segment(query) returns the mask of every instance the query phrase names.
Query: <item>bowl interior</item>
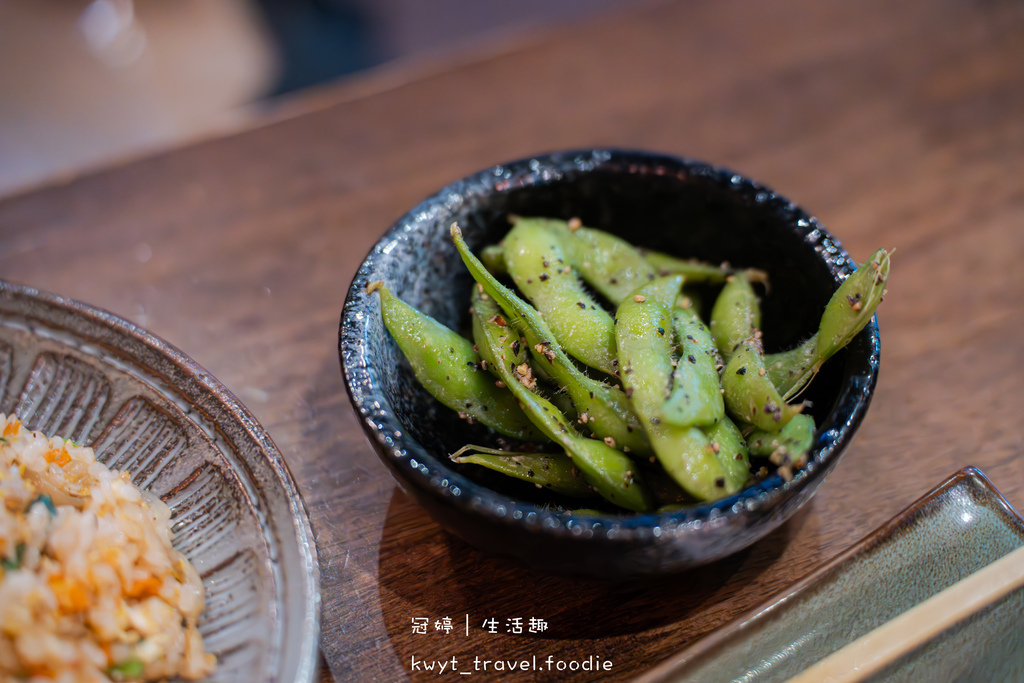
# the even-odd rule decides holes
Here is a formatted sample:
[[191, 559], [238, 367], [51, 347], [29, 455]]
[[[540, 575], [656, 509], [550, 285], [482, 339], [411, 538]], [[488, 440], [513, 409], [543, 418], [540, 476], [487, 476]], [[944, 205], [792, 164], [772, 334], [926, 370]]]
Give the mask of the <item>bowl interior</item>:
[[[763, 301], [763, 330], [767, 351], [787, 349], [815, 331], [821, 312], [835, 288], [854, 267], [848, 256], [812, 217], [764, 187], [728, 171], [692, 161], [639, 153], [608, 152], [556, 155], [495, 167], [452, 185], [419, 205], [389, 231], [366, 259], [353, 284], [344, 318], [355, 329], [343, 330], [343, 358], [346, 335], [365, 345], [361, 352], [377, 404], [380, 448], [391, 447], [391, 428], [404, 445], [415, 441], [418, 463], [433, 473], [457, 472], [500, 494], [541, 505], [566, 502], [549, 493], [473, 466], [455, 466], [446, 455], [468, 443], [496, 446], [499, 438], [481, 425], [469, 425], [424, 392], [382, 323], [377, 298], [361, 291], [369, 281], [382, 280], [399, 298], [454, 329], [468, 335], [470, 276], [449, 238], [449, 225], [457, 221], [473, 251], [500, 240], [509, 228], [508, 215], [581, 218], [584, 224], [618, 234], [636, 245], [711, 262], [761, 268], [769, 273], [770, 288]], [[830, 361], [804, 394], [820, 431], [815, 456], [831, 441], [854, 428], [867, 404], [860, 403], [865, 388], [873, 385], [877, 329], [873, 324], [846, 349]], [[351, 386], [350, 390], [357, 405], [362, 388]]]

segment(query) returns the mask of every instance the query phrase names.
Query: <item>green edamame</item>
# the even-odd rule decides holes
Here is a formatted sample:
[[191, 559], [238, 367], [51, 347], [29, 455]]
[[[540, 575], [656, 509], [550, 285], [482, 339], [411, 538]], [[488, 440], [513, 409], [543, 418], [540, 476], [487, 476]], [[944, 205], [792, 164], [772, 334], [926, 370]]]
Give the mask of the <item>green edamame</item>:
[[594, 497], [596, 493], [575, 467], [570, 457], [564, 454], [550, 454], [509, 452], [478, 446], [468, 445], [451, 454], [450, 459], [457, 463], [475, 464], [561, 494], [573, 497]]
[[711, 333], [724, 359], [728, 362], [744, 341], [752, 337], [756, 330], [760, 329], [761, 314], [759, 301], [749, 278], [743, 273], [735, 273], [728, 277], [712, 308], [710, 322]]
[[[538, 365], [531, 365], [534, 375], [548, 386], [554, 385], [554, 390], [545, 393], [545, 397], [553, 403], [570, 422], [576, 421], [579, 415], [571, 398], [554, 380], [551, 376]], [[483, 368], [489, 371], [501, 382], [500, 375], [496, 367], [496, 361], [491, 355], [490, 347], [484, 336], [483, 326], [479, 317], [474, 315], [471, 317], [473, 337], [477, 351], [481, 357]], [[513, 362], [517, 365], [527, 362], [529, 345], [526, 338], [520, 336], [519, 345], [513, 345], [510, 351], [516, 354], [511, 359], [506, 354], [506, 362]], [[481, 305], [488, 309], [493, 306], [493, 302], [488, 303], [489, 296], [483, 292], [483, 286], [475, 282], [471, 297], [474, 309], [476, 305]], [[507, 325], [499, 310], [495, 310], [496, 323]], [[518, 329], [509, 326], [509, 334], [520, 335]]]
[[737, 420], [767, 431], [779, 431], [796, 415], [802, 411], [802, 405], [787, 404], [767, 376], [759, 333], [739, 344], [733, 356], [725, 365], [721, 378], [726, 408]]
[[[659, 276], [679, 274], [690, 284], [719, 284], [736, 271], [727, 264], [715, 265], [693, 259], [684, 260], [659, 252], [638, 248], [627, 241], [609, 232], [584, 226], [577, 218], [567, 221], [545, 218], [515, 216], [510, 218], [514, 225], [529, 222], [552, 232], [561, 239], [570, 264], [586, 282], [615, 306], [619, 305], [632, 291]], [[506, 272], [502, 258], [503, 244], [485, 246], [479, 257], [492, 273], [499, 274]], [[767, 273], [757, 269], [747, 269], [743, 271], [751, 281], [767, 283]]]
[[813, 418], [809, 415], [801, 413], [795, 416], [784, 426], [782, 430], [773, 432], [756, 429], [748, 435], [747, 439], [750, 455], [762, 457], [770, 457], [775, 465], [798, 463], [810, 451], [813, 441], [815, 426]]
[[672, 478], [688, 493], [702, 500], [709, 500], [736, 492], [741, 486], [722, 465], [707, 435], [698, 427], [677, 427], [664, 420], [664, 405], [670, 390], [673, 371], [671, 363], [673, 342], [672, 309], [682, 283], [681, 275], [657, 279], [641, 288], [618, 307], [616, 330], [622, 376], [632, 403], [643, 424], [657, 459]]
[[608, 232], [582, 226], [578, 219], [569, 222], [539, 218], [516, 218], [515, 223], [531, 222], [561, 238], [571, 266], [579, 273], [583, 280], [614, 305], [620, 304], [632, 291], [655, 278], [656, 274], [641, 252], [628, 242]]
[[868, 324], [884, 295], [890, 268], [890, 255], [883, 249], [879, 249], [839, 286], [826, 306], [821, 318], [818, 330], [812, 338], [792, 351], [766, 357], [766, 365], [770, 377], [787, 400], [798, 394], [829, 358], [846, 345]]
[[489, 346], [489, 354], [496, 359], [495, 366], [507, 387], [518, 400], [526, 413], [538, 428], [564, 449], [589, 484], [593, 486], [601, 496], [621, 507], [636, 511], [646, 511], [652, 507], [651, 498], [636, 467], [627, 456], [602, 441], [580, 436], [553, 404], [538, 393], [535, 380], [526, 362], [518, 365], [509, 359], [515, 355], [520, 344], [518, 335], [510, 333], [509, 327], [498, 323], [499, 309], [491, 298], [474, 302], [473, 315], [478, 318], [484, 342]]
[[650, 453], [650, 446], [645, 436], [639, 420], [630, 407], [624, 392], [583, 374], [564, 353], [538, 312], [495, 279], [468, 249], [457, 226], [453, 224], [451, 232], [456, 247], [471, 274], [484, 291], [504, 312], [506, 320], [515, 326], [526, 339], [530, 354], [536, 359], [538, 367], [551, 376], [570, 395], [579, 415], [579, 421], [587, 426], [593, 433], [618, 447], [641, 455]]
[[673, 328], [681, 350], [673, 373], [672, 391], [664, 406], [664, 419], [673, 425], [683, 427], [694, 426], [705, 427], [713, 425], [724, 417], [725, 409], [718, 372], [722, 364], [718, 350], [707, 328], [695, 314], [676, 307], [672, 311]]
[[692, 259], [682, 259], [653, 250], [642, 250], [642, 254], [649, 265], [659, 276], [678, 275], [683, 275], [687, 282], [693, 283], [698, 282], [713, 284], [723, 283], [732, 271], [726, 264], [716, 265]]
[[480, 259], [488, 270], [494, 274], [507, 274], [504, 257], [504, 252], [503, 245], [500, 243], [486, 246], [481, 250]]
[[748, 445], [737, 425], [728, 416], [724, 416], [713, 425], [704, 429], [705, 433], [709, 440], [712, 451], [716, 454], [719, 463], [725, 474], [728, 488], [734, 491], [742, 488], [750, 478], [750, 466], [748, 454]]
[[716, 265], [694, 259], [682, 259], [656, 251], [648, 250], [640, 250], [648, 264], [661, 276], [678, 274], [683, 275], [687, 283], [721, 284], [726, 281], [729, 275], [742, 272], [747, 279], [752, 282], [759, 282], [767, 286], [768, 276], [765, 271], [753, 268], [739, 269], [734, 269], [727, 263]]
[[540, 313], [557, 341], [569, 355], [589, 366], [611, 375], [617, 375], [614, 324], [611, 317], [581, 285], [569, 262], [560, 238], [552, 231], [546, 230], [534, 221], [520, 220], [504, 239], [504, 256], [506, 268], [513, 281]]
[[495, 386], [492, 377], [480, 368], [480, 360], [473, 348], [473, 344], [437, 321], [409, 306], [396, 297], [380, 282], [374, 282], [366, 289], [370, 292], [377, 291], [380, 297], [382, 315], [385, 325], [410, 364], [417, 379], [426, 390], [446, 406], [458, 412], [467, 419], [477, 421], [505, 435], [521, 440], [535, 440], [543, 436], [520, 409], [511, 393]]

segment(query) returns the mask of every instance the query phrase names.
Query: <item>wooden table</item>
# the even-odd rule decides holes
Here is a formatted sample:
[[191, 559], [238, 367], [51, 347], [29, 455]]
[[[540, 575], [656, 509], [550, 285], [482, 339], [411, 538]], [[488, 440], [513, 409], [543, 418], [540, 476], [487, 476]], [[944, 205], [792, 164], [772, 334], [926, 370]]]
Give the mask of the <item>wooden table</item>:
[[[404, 79], [389, 73], [299, 98], [286, 116], [260, 127], [134, 162], [0, 202], [0, 272], [3, 278], [83, 300], [126, 317], [183, 349], [239, 396], [274, 436], [300, 484], [317, 534], [322, 565], [324, 679], [392, 682], [409, 677], [413, 660], [516, 658], [602, 659], [614, 663], [609, 673], [579, 675], [578, 680], [626, 680], [783, 588], [870, 531], [965, 464], [980, 466], [1016, 507], [1024, 507], [1024, 419], [1024, 22], [1024, 8], [1013, 0], [843, 3], [795, 0], [777, 3], [663, 3], [557, 30], [518, 47]], [[365, 253], [389, 225], [423, 196], [480, 167], [546, 150], [594, 145], [644, 148], [706, 159], [760, 180], [814, 212], [859, 260], [880, 245], [896, 249], [889, 293], [879, 312], [883, 341], [882, 371], [874, 404], [854, 444], [812, 503], [774, 534], [737, 556], [670, 580], [627, 585], [574, 581], [529, 572], [505, 560], [486, 557], [442, 531], [396, 488], [358, 427], [342, 382], [336, 347], [338, 320], [349, 282]], [[514, 618], [545, 620], [546, 632], [505, 633]], [[496, 635], [479, 627], [486, 617], [501, 622]], [[414, 618], [432, 622], [426, 634], [413, 633]], [[451, 634], [433, 629], [446, 616], [455, 622]], [[520, 674], [507, 680], [555, 680], [551, 676]]]

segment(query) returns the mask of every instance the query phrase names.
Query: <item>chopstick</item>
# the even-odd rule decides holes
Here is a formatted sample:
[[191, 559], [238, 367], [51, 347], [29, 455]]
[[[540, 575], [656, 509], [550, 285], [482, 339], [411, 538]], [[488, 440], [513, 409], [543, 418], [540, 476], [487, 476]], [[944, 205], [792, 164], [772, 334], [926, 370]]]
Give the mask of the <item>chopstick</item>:
[[1024, 547], [1021, 547], [954, 584], [824, 658], [789, 680], [789, 683], [853, 683], [864, 680], [968, 616], [994, 603], [1007, 594], [1024, 584]]

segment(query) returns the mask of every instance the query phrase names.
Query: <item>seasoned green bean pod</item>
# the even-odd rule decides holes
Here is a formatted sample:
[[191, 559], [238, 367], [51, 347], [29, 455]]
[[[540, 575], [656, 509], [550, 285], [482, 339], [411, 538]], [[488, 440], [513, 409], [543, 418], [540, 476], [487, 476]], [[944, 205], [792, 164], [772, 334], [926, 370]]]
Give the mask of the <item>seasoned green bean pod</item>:
[[711, 284], [718, 284], [723, 283], [732, 271], [727, 264], [715, 265], [694, 259], [682, 259], [657, 251], [643, 249], [642, 253], [646, 261], [655, 271], [658, 276], [681, 275], [690, 283], [699, 282]]
[[[565, 221], [557, 219], [515, 216], [511, 218], [513, 224], [529, 222], [551, 231], [561, 239], [570, 264], [587, 283], [617, 307], [632, 291], [659, 276], [679, 274], [684, 276], [687, 283], [722, 284], [731, 273], [738, 272], [725, 264], [715, 265], [693, 259], [684, 260], [659, 252], [636, 247], [629, 242], [609, 232], [584, 226], [576, 219]], [[481, 253], [481, 260], [493, 274], [500, 274], [506, 272], [502, 257], [504, 246], [500, 244], [486, 246]], [[756, 269], [745, 269], [744, 273], [753, 282], [767, 282], [767, 273]]]
[[385, 324], [398, 346], [409, 362], [417, 379], [428, 392], [446, 406], [458, 412], [468, 420], [475, 420], [503, 434], [517, 439], [532, 440], [542, 438], [542, 434], [522, 411], [511, 393], [495, 385], [492, 377], [480, 368], [480, 360], [473, 348], [473, 344], [437, 321], [406, 304], [396, 297], [380, 282], [375, 282], [367, 287], [368, 292], [377, 291], [380, 295], [382, 316]]
[[520, 220], [504, 238], [504, 255], [507, 271], [516, 285], [541, 314], [558, 342], [568, 354], [589, 366], [611, 375], [617, 375], [614, 325], [611, 317], [591, 296], [580, 283], [569, 261], [559, 236], [534, 221]]
[[743, 273], [735, 273], [728, 277], [712, 308], [710, 323], [711, 333], [724, 359], [728, 361], [739, 348], [742, 343], [753, 336], [756, 330], [760, 329], [761, 317], [760, 303], [749, 278]]
[[764, 357], [759, 332], [750, 338], [740, 343], [733, 356], [726, 364], [721, 377], [727, 411], [738, 420], [767, 431], [779, 431], [796, 415], [802, 411], [802, 405], [787, 404], [768, 377], [764, 365]]
[[[530, 366], [534, 375], [552, 390], [545, 392], [545, 397], [558, 407], [567, 420], [574, 421], [578, 420], [578, 413], [572, 399], [541, 366], [534, 364]], [[484, 337], [484, 330], [480, 319], [475, 314], [472, 318], [472, 331], [476, 349], [482, 360], [481, 365], [487, 370], [500, 382], [500, 374], [496, 366], [496, 361], [491, 355], [489, 345]], [[520, 344], [514, 347], [516, 355], [513, 359], [517, 365], [527, 362], [529, 345], [525, 337], [520, 337]], [[483, 292], [483, 286], [475, 282], [471, 297], [474, 308], [481, 301], [485, 307], [493, 306], [493, 302], [487, 303], [489, 296]], [[501, 315], [502, 311], [498, 310], [495, 314], [499, 317], [501, 324], [508, 325]], [[520, 335], [519, 331], [511, 326], [509, 334]]]
[[473, 315], [478, 318], [486, 344], [504, 383], [515, 396], [538, 428], [565, 450], [587, 481], [600, 495], [618, 506], [635, 511], [646, 511], [652, 508], [652, 499], [635, 465], [626, 455], [600, 440], [586, 438], [578, 434], [554, 405], [536, 392], [536, 381], [527, 363], [518, 364], [509, 360], [519, 352], [519, 337], [510, 330], [508, 324], [499, 324], [499, 310], [492, 298], [474, 301]]
[[655, 278], [655, 272], [638, 249], [625, 240], [605, 231], [582, 226], [577, 218], [569, 222], [542, 218], [516, 218], [514, 223], [530, 222], [550, 231], [562, 240], [570, 264], [586, 282], [615, 306], [621, 303], [632, 291]]
[[815, 428], [813, 418], [805, 414], [795, 416], [780, 432], [774, 434], [756, 429], [747, 437], [751, 455], [768, 458], [775, 465], [780, 476], [787, 481], [792, 478], [794, 471], [806, 466], [808, 455], [813, 444]]
[[579, 414], [579, 420], [595, 434], [622, 449], [631, 451], [641, 455], [650, 453], [650, 447], [639, 420], [632, 410], [624, 392], [583, 374], [564, 353], [538, 312], [495, 279], [468, 249], [457, 226], [453, 225], [451, 231], [454, 242], [471, 274], [487, 295], [501, 307], [506, 324], [514, 324], [525, 339], [538, 367], [542, 367], [570, 396]]
[[[747, 437], [747, 442], [750, 454], [754, 456], [775, 458], [780, 459], [784, 457], [786, 462], [797, 462], [809, 452], [813, 442], [815, 427], [813, 418], [805, 413], [793, 417], [782, 430], [773, 432], [755, 429]], [[781, 461], [774, 464], [782, 464]]]
[[664, 406], [664, 419], [671, 424], [682, 427], [694, 426], [705, 427], [713, 425], [724, 417], [725, 409], [719, 376], [721, 360], [718, 350], [707, 328], [697, 315], [675, 307], [672, 311], [673, 328], [680, 347], [680, 352], [673, 374], [672, 390]]
[[728, 416], [724, 416], [712, 426], [703, 429], [709, 440], [712, 449], [716, 454], [726, 476], [729, 488], [734, 491], [742, 488], [750, 478], [750, 466], [748, 454], [748, 446], [738, 426]]
[[882, 299], [889, 274], [890, 262], [889, 253], [880, 248], [840, 285], [826, 306], [817, 331], [811, 338], [791, 351], [767, 355], [765, 362], [769, 377], [787, 400], [798, 394], [829, 358], [846, 345], [867, 325]]
[[468, 445], [451, 454], [450, 459], [457, 463], [475, 464], [511, 477], [534, 484], [539, 488], [546, 488], [560, 494], [573, 497], [594, 497], [596, 493], [583, 477], [567, 454], [514, 453], [478, 446]]
[[816, 371], [812, 371], [818, 361], [818, 336], [817, 332], [796, 347], [783, 352], [765, 354], [764, 361], [766, 370], [771, 381], [779, 390], [785, 401], [797, 395], [802, 388], [807, 384]]
[[488, 270], [495, 275], [503, 274], [507, 274], [504, 257], [504, 252], [503, 245], [500, 243], [486, 246], [481, 250], [480, 259]]
[[715, 265], [695, 259], [683, 259], [659, 252], [642, 248], [641, 252], [648, 263], [658, 275], [662, 276], [678, 274], [683, 275], [687, 283], [722, 284], [731, 274], [742, 272], [749, 281], [768, 284], [768, 274], [763, 270], [751, 268], [743, 269], [735, 269], [726, 263]]
[[618, 308], [616, 331], [623, 380], [635, 409], [640, 416], [658, 461], [680, 486], [690, 494], [702, 500], [710, 500], [736, 492], [742, 485], [723, 464], [705, 432], [696, 427], [677, 427], [664, 420], [663, 412], [666, 398], [669, 394], [673, 370], [671, 363], [673, 342], [672, 323], [672, 308], [683, 279], [679, 276], [658, 279], [639, 289]]

